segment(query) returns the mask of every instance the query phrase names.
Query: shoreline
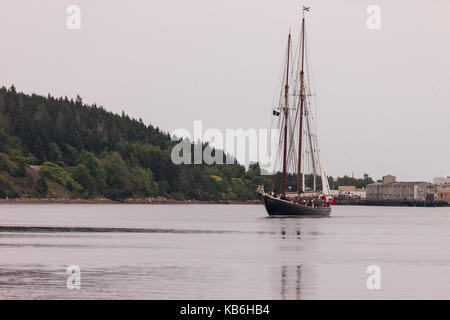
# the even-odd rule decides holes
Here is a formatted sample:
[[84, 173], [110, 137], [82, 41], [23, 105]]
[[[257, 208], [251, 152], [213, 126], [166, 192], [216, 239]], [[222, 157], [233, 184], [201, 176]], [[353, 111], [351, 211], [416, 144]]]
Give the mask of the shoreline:
[[78, 198], [22, 198], [0, 199], [0, 204], [118, 204], [116, 205], [125, 204], [168, 204], [175, 205], [198, 204], [209, 204], [250, 205], [255, 205], [262, 204], [260, 200], [220, 200], [216, 201], [192, 200], [180, 200], [168, 199], [160, 197], [155, 198], [132, 199], [126, 199], [119, 201], [104, 198], [84, 199]]
[[[20, 198], [0, 199], [0, 205], [3, 204], [113, 204], [117, 205], [126, 204], [140, 204], [159, 205], [163, 204], [168, 205], [209, 205], [213, 204], [218, 205], [263, 205], [260, 200], [218, 200], [214, 201], [196, 200], [181, 200], [169, 199], [161, 197], [154, 198], [145, 198], [137, 199], [131, 198], [118, 201], [105, 198], [81, 199], [83, 198]], [[450, 207], [450, 204], [437, 202], [435, 203], [431, 203], [421, 202], [420, 204], [416, 202], [407, 203], [403, 202], [385, 201], [376, 201], [354, 200], [347, 199], [349, 200], [339, 200], [334, 206], [378, 206], [397, 207], [401, 206], [406, 207]]]

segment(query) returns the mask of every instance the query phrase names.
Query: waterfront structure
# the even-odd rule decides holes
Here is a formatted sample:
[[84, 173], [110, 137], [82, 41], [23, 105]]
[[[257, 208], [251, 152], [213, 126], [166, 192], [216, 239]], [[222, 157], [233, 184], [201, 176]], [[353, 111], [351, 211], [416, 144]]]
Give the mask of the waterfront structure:
[[438, 200], [447, 201], [445, 202], [450, 203], [450, 188], [442, 188], [438, 187], [437, 192], [437, 196]]
[[382, 182], [373, 183], [367, 186], [367, 200], [399, 200], [401, 201], [408, 200], [433, 201], [437, 194], [437, 186], [427, 182], [397, 182], [395, 176], [388, 175], [383, 178]]
[[450, 176], [446, 177], [440, 177], [434, 178], [433, 183], [441, 187], [448, 188], [450, 188]]

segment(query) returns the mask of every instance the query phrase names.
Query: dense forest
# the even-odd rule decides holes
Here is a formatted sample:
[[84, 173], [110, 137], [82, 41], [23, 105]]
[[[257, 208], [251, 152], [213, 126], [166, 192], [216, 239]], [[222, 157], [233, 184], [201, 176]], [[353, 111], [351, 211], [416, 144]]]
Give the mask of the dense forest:
[[[251, 164], [248, 169], [236, 162], [232, 165], [174, 165], [171, 160], [171, 149], [177, 142], [171, 141], [170, 135], [150, 125], [145, 125], [142, 120], [132, 119], [124, 113], [118, 115], [107, 111], [101, 106], [84, 104], [79, 96], [75, 99], [48, 97], [18, 93], [13, 85], [9, 90], [3, 86], [0, 90], [0, 198], [14, 198], [18, 197], [33, 198], [51, 197], [62, 198], [91, 198], [104, 197], [115, 200], [161, 196], [178, 200], [190, 199], [203, 200], [247, 200], [256, 199], [256, 186], [263, 183], [268, 190], [273, 185], [278, 186], [281, 179], [280, 174], [273, 177], [261, 175], [259, 165], [255, 163]], [[355, 185], [361, 188], [374, 181], [366, 174], [363, 179], [354, 179], [346, 176], [335, 180], [330, 177], [330, 185], [335, 188], [341, 185]], [[288, 183], [295, 185], [295, 176], [288, 176]]]

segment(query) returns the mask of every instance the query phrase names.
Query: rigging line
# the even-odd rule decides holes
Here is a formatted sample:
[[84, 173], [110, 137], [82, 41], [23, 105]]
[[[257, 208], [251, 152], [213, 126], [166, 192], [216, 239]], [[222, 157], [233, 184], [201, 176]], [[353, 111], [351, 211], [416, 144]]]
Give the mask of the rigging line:
[[[310, 132], [311, 136], [312, 146], [314, 149], [314, 153], [317, 154], [318, 150], [317, 137], [317, 133], [313, 131]], [[316, 166], [319, 167], [318, 156], [319, 155], [316, 155], [315, 160]], [[312, 127], [311, 120], [311, 114], [310, 112], [310, 116], [308, 120], [310, 125], [310, 127]], [[311, 104], [308, 104], [309, 109], [311, 110]], [[317, 170], [315, 171], [318, 173], [319, 173]]]
[[[292, 64], [291, 73], [291, 80], [294, 85], [297, 79], [297, 75], [296, 64], [294, 63]], [[300, 42], [300, 39], [297, 40], [297, 45], [294, 47], [296, 47], [292, 61], [294, 61], [292, 62], [298, 61], [299, 54], [299, 50], [298, 46]], [[295, 86], [294, 89], [293, 91], [295, 91]], [[292, 86], [291, 87], [292, 89]]]
[[[288, 162], [289, 172], [292, 172], [291, 167], [293, 153], [295, 150], [295, 146], [293, 142], [292, 143], [293, 137], [293, 132], [295, 128], [295, 125], [293, 125], [292, 118], [293, 117], [288, 117], [292, 120], [289, 123], [288, 129], [289, 133], [289, 141], [291, 141], [288, 152]], [[295, 124], [295, 121], [294, 122]]]
[[[280, 151], [282, 147], [282, 140], [281, 129], [278, 141], [277, 150], [274, 150], [275, 154], [274, 160], [271, 183], [271, 190], [274, 191], [275, 181], [279, 172], [280, 172], [279, 164], [281, 159], [280, 160], [280, 155], [281, 155]], [[277, 129], [281, 128], [283, 125], [283, 120], [281, 117], [277, 117]]]
[[[309, 47], [307, 47], [306, 54], [307, 65], [308, 71], [308, 79], [309, 87], [310, 91], [313, 91], [311, 93], [316, 91], [316, 86], [315, 79], [313, 71], [313, 65], [311, 57], [309, 50]], [[316, 134], [318, 131], [318, 119], [317, 115], [318, 111], [317, 96], [317, 94], [314, 94], [314, 116], [315, 114], [314, 120], [315, 124], [315, 128]], [[308, 38], [306, 38], [305, 42], [307, 43], [308, 42]]]
[[[277, 89], [279, 93], [278, 98], [277, 107], [280, 108], [283, 104], [283, 83], [286, 76], [286, 72], [285, 63], [287, 59], [287, 53], [286, 51], [282, 66], [280, 74], [281, 76], [278, 83]], [[274, 121], [277, 129], [281, 129], [284, 125], [283, 116], [278, 116], [276, 122], [273, 117], [271, 123], [271, 128], [274, 128]], [[280, 130], [279, 143], [278, 150], [276, 151], [278, 155], [280, 150], [280, 144], [282, 144], [282, 135], [281, 137], [282, 131]], [[278, 167], [274, 166], [274, 171], [276, 171]], [[273, 100], [272, 108], [275, 103]]]
[[282, 98], [283, 92], [282, 92], [284, 77], [285, 79], [285, 70], [286, 52], [284, 52], [281, 59], [282, 63], [279, 70], [279, 75], [276, 87], [275, 88], [274, 96], [272, 102], [272, 107], [271, 105], [272, 109], [274, 104], [275, 106], [275, 101], [278, 100], [277, 103], [279, 106], [279, 103]]
[[[271, 190], [274, 191], [274, 186], [275, 180], [274, 182], [275, 176], [276, 171], [277, 173], [277, 165], [278, 167], [277, 160], [277, 156], [279, 147], [277, 147], [277, 150], [271, 150], [271, 158], [274, 162], [273, 166], [272, 167], [272, 173], [271, 171], [272, 177], [271, 186]], [[272, 116], [270, 122], [270, 128], [273, 129], [278, 129], [279, 127], [280, 121], [280, 117], [276, 117], [274, 120], [275, 117]], [[281, 81], [282, 83], [281, 77], [283, 77], [283, 71], [280, 71], [281, 78], [280, 76], [279, 78], [279, 82], [277, 86], [279, 88], [275, 89], [279, 92], [281, 91]], [[275, 103], [275, 94], [272, 103], [271, 108], [272, 110]], [[278, 96], [278, 101], [277, 105], [279, 105], [280, 96], [279, 98]], [[275, 157], [273, 156], [275, 153]], [[272, 135], [271, 138], [272, 140]]]
[[[277, 107], [279, 108], [284, 104], [282, 103], [283, 97], [283, 82], [284, 78], [288, 78], [287, 76], [291, 71], [289, 67], [285, 68], [285, 62], [288, 61], [290, 53], [290, 42], [288, 44], [288, 50], [286, 51], [286, 55], [282, 67], [282, 72], [279, 73], [283, 75], [280, 80], [278, 88], [279, 90], [278, 102]], [[278, 149], [276, 154], [279, 155], [282, 147], [283, 142], [287, 143], [287, 136], [285, 140], [283, 138], [281, 129], [278, 144]], [[278, 121], [276, 121], [277, 125], [277, 128], [282, 128], [285, 124], [287, 127], [287, 122], [284, 120], [285, 116], [280, 116], [282, 117], [278, 117]], [[275, 161], [273, 169], [273, 173], [277, 173], [278, 161], [280, 160], [278, 156], [275, 157]], [[289, 94], [285, 99], [285, 108], [289, 107]], [[274, 120], [272, 117], [271, 124], [271, 128], [273, 128]], [[274, 186], [274, 176], [273, 174], [272, 185], [272, 191]], [[272, 104], [272, 109], [276, 99], [274, 97]], [[289, 109], [286, 109], [286, 112], [282, 115], [287, 115]], [[288, 80], [285, 84], [289, 85]], [[286, 162], [284, 159], [284, 167]]]
[[[299, 103], [300, 105], [300, 101], [298, 98], [297, 103], [297, 108], [295, 113], [294, 122], [292, 128], [291, 133], [292, 149], [293, 154], [294, 154], [295, 161], [296, 163], [298, 159], [298, 155], [296, 154], [298, 151], [298, 141], [299, 137], [297, 137], [297, 124], [299, 117], [300, 110]], [[298, 169], [297, 167], [296, 170], [292, 171], [295, 173]]]
[[291, 125], [290, 130], [290, 141], [292, 141], [291, 145], [290, 146], [290, 150], [295, 153], [294, 154], [295, 156], [296, 147], [296, 143], [294, 142], [297, 142], [295, 138], [297, 131], [296, 133], [297, 122], [298, 118], [299, 108], [297, 108], [295, 114], [294, 121]]
[[[311, 161], [313, 173], [316, 174], [317, 172], [316, 163], [314, 146], [313, 141], [313, 137], [311, 132], [310, 123], [310, 119], [309, 112], [306, 117], [306, 125], [308, 134], [307, 135], [310, 148], [311, 152]], [[308, 104], [306, 104], [306, 106], [307, 108]]]
[[[308, 104], [309, 110], [310, 119], [312, 119], [314, 123], [310, 123], [311, 127], [311, 133], [314, 138], [315, 145], [315, 149], [318, 149], [317, 140], [317, 132], [318, 124], [317, 126], [318, 121], [317, 112], [317, 107], [316, 103], [314, 103], [314, 108], [311, 104], [311, 102], [309, 99], [307, 103]], [[315, 86], [314, 80], [314, 76], [312, 72], [312, 65], [310, 56], [309, 51], [309, 47], [307, 47], [306, 56], [307, 65], [306, 63], [307, 71], [307, 89], [310, 96], [312, 95], [312, 90], [314, 90]], [[314, 97], [314, 102], [317, 98], [315, 94]], [[308, 38], [305, 38], [305, 44], [308, 40]], [[312, 80], [313, 83], [311, 83], [311, 78]], [[316, 156], [316, 160], [318, 160], [317, 158]]]

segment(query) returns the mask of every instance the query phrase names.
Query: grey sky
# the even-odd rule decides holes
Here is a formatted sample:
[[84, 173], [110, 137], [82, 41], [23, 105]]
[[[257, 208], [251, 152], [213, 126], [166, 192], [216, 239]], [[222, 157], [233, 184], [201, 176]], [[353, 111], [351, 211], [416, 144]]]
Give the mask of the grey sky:
[[[2, 0], [0, 6], [0, 36], [2, 40], [0, 55], [0, 85], [10, 86], [13, 82], [21, 92], [74, 97], [79, 93], [87, 103], [98, 103], [115, 112], [125, 112], [168, 131], [178, 128], [193, 129], [193, 120], [202, 120], [205, 128], [264, 128], [269, 126], [272, 103], [283, 57], [288, 29], [298, 34], [301, 2], [292, 0], [189, 0], [112, 1], [108, 0], [42, 0], [38, 1]], [[377, 178], [384, 174], [395, 174], [400, 179], [429, 180], [438, 175], [450, 175], [449, 121], [450, 117], [450, 43], [447, 38], [450, 28], [450, 1], [384, 0], [323, 0], [304, 3], [312, 7], [308, 20], [308, 35], [318, 102], [320, 127], [319, 137], [327, 172], [331, 175], [355, 174], [360, 177], [365, 171]], [[80, 5], [82, 12], [82, 29], [70, 32], [66, 27], [66, 7], [71, 4]], [[380, 31], [368, 30], [366, 8], [373, 4], [381, 6], [382, 27]]]

